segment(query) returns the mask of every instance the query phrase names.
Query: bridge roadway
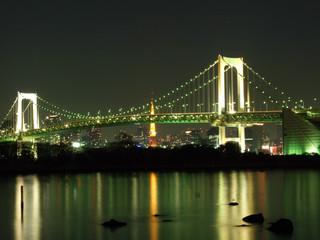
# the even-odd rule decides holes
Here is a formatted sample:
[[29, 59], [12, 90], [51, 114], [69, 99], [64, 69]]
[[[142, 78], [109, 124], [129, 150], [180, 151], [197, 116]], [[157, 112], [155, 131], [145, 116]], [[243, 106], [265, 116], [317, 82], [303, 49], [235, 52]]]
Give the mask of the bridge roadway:
[[13, 141], [20, 137], [26, 140], [29, 138], [35, 138], [48, 135], [82, 129], [88, 129], [92, 127], [108, 127], [124, 125], [145, 124], [152, 122], [161, 124], [178, 123], [210, 123], [217, 126], [220, 124], [225, 125], [237, 123], [247, 124], [271, 122], [282, 122], [282, 110], [277, 110], [273, 111], [261, 111], [226, 113], [220, 116], [216, 113], [203, 112], [197, 113], [160, 113], [152, 115], [148, 114], [128, 115], [82, 120], [68, 122], [59, 125], [42, 127], [43, 128], [29, 130], [18, 134], [13, 133], [11, 134], [0, 134], [0, 141]]

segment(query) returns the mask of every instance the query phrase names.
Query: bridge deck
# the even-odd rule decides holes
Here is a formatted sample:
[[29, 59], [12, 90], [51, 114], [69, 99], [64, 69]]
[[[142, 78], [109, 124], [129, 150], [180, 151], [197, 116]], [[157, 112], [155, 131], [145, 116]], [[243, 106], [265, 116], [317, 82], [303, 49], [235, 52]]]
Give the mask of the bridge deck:
[[68, 131], [72, 131], [76, 129], [88, 129], [92, 127], [109, 127], [123, 125], [146, 124], [151, 122], [167, 124], [170, 123], [211, 123], [212, 125], [217, 124], [234, 124], [232, 123], [248, 124], [270, 122], [282, 122], [282, 113], [281, 109], [276, 111], [266, 111], [244, 112], [226, 113], [220, 116], [216, 113], [203, 112], [197, 113], [160, 113], [152, 115], [150, 114], [128, 115], [119, 116], [75, 121], [53, 126], [44, 127], [39, 129], [28, 130], [19, 134], [2, 134], [0, 137], [0, 141], [14, 140], [20, 136], [25, 138], [28, 137], [36, 137], [48, 135], [55, 133], [59, 133]]

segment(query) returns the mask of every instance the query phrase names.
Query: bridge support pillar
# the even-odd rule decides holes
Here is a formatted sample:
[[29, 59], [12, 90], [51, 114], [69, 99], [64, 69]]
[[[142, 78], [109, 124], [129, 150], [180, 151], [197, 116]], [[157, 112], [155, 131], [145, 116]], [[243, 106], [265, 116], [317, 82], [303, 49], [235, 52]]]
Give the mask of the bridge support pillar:
[[245, 151], [245, 127], [240, 124], [238, 125], [238, 129], [239, 145], [242, 153], [243, 152]]
[[226, 127], [224, 126], [219, 126], [219, 145], [224, 145], [226, 142], [226, 133], [225, 135]]
[[[218, 104], [219, 102], [218, 109], [218, 114], [220, 115], [226, 112], [228, 109], [226, 108], [227, 104], [231, 104], [232, 106], [232, 110], [235, 111], [244, 111], [244, 89], [243, 66], [243, 58], [231, 58], [220, 56], [218, 56]], [[236, 102], [238, 106], [235, 109], [233, 106], [233, 102], [229, 102], [231, 101], [225, 96], [229, 95], [230, 89], [226, 89], [225, 76], [225, 67], [228, 66], [233, 67], [237, 69], [237, 97]], [[228, 94], [225, 93], [228, 92]]]
[[219, 126], [219, 145], [224, 145], [229, 141], [238, 142], [241, 152], [244, 152], [245, 150], [245, 127], [240, 124], [237, 124], [238, 133], [238, 137], [236, 138], [227, 138], [226, 135], [226, 126]]

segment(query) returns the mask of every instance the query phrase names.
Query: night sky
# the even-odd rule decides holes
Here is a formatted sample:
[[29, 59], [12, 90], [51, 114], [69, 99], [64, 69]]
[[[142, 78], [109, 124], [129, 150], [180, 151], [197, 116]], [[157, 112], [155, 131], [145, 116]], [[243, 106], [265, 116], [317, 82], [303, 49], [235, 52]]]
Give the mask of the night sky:
[[15, 99], [17, 92], [37, 92], [39, 96], [61, 107], [85, 114], [89, 112], [94, 116], [99, 109], [104, 116], [109, 108], [115, 111], [121, 107], [125, 108], [143, 104], [149, 100], [151, 91], [155, 91], [155, 97], [162, 95], [188, 80], [214, 62], [219, 54], [228, 57], [243, 57], [245, 62], [261, 75], [283, 90], [290, 96], [305, 99], [307, 104], [319, 95], [320, 81], [318, 75], [318, 67], [320, 63], [320, 22], [318, 7], [314, 3], [303, 1], [140, 1], [70, 1], [8, 1], [1, 2], [0, 13], [0, 80], [1, 84], [0, 105], [0, 119], [4, 117]]

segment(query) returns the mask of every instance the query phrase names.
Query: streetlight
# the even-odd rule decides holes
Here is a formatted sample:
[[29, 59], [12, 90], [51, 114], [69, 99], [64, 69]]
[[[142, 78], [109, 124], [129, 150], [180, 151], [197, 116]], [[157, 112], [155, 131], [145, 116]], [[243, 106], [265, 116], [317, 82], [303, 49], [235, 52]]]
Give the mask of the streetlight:
[[172, 113], [172, 107], [175, 106], [170, 104], [169, 106], [170, 108], [170, 113]]
[[302, 103], [302, 107], [304, 110], [304, 102], [301, 98], [300, 102]]
[[201, 105], [199, 104], [197, 104], [197, 107], [200, 109], [197, 111], [201, 112]]
[[184, 104], [182, 106], [184, 107], [184, 111], [186, 114], [186, 109], [188, 105], [189, 104]]
[[266, 111], [268, 111], [268, 103], [265, 101], [262, 103], [266, 105]]

